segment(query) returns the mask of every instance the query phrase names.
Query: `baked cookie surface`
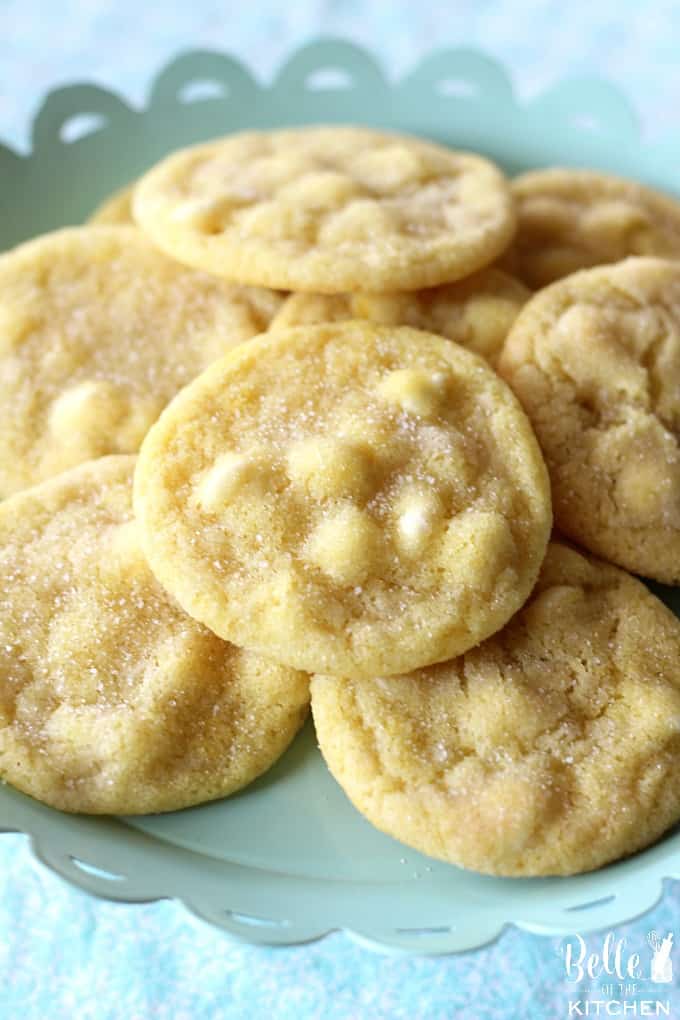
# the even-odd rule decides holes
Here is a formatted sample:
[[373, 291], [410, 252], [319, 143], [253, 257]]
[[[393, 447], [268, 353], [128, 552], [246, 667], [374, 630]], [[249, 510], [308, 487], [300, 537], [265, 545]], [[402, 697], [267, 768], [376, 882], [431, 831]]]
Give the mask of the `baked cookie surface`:
[[583, 271], [557, 283], [536, 295], [524, 308], [510, 332], [497, 367], [519, 397], [537, 433], [551, 476], [556, 525], [561, 531], [595, 553], [634, 572], [669, 583], [680, 583], [680, 262], [633, 257], [617, 265]]
[[355, 321], [271, 331], [219, 361], [177, 396], [143, 443], [135, 479], [135, 504], [151, 568], [187, 611], [222, 636], [300, 669], [360, 676], [397, 672], [455, 655], [499, 628], [529, 595], [546, 548], [551, 521], [548, 477], [533, 432], [512, 393], [480, 357], [445, 339], [419, 331]]
[[267, 769], [286, 748], [307, 715], [309, 678], [227, 644], [185, 615], [155, 581], [141, 551], [131, 505], [134, 456], [112, 456], [86, 464], [0, 503], [0, 776], [27, 794], [65, 811], [95, 813], [142, 813], [172, 810], [226, 795], [243, 786]]
[[327, 676], [312, 677], [312, 708], [319, 745], [331, 771], [357, 808], [378, 828], [426, 854], [476, 871], [505, 876], [564, 875], [590, 870], [649, 845], [680, 819], [680, 789], [676, 780], [680, 763], [680, 621], [638, 581], [610, 566], [553, 541], [530, 599], [503, 630], [460, 658], [403, 676], [359, 681]]
[[497, 167], [481, 156], [453, 151], [416, 138], [354, 127], [310, 127], [301, 129], [243, 133], [172, 154], [145, 175], [134, 191], [133, 217], [161, 249], [184, 262], [240, 282], [284, 289], [329, 293], [358, 290], [411, 290], [461, 278], [489, 263], [511, 242], [515, 224], [514, 206], [506, 179]]
[[643, 255], [680, 258], [680, 201], [633, 181], [595, 171], [556, 168], [528, 172], [514, 179], [510, 184], [516, 201], [518, 222], [516, 236], [502, 263], [533, 289], [538, 289], [579, 270], [622, 260], [628, 256]]
[[493, 365], [496, 361], [508, 332], [523, 305], [532, 294], [527, 288], [508, 274], [494, 268], [487, 268], [457, 282], [419, 291], [378, 294], [359, 292], [338, 295], [290, 294], [271, 324], [271, 329], [356, 318], [365, 319], [383, 325], [405, 325], [440, 335], [459, 343], [484, 357]]
[[29, 242], [0, 257], [0, 403], [4, 411], [0, 427], [0, 498], [43, 480], [84, 461], [107, 454], [136, 452], [147, 430], [176, 391], [229, 348], [266, 328], [281, 299], [269, 291], [237, 287], [180, 265], [159, 252], [133, 227], [100, 226], [65, 229]]

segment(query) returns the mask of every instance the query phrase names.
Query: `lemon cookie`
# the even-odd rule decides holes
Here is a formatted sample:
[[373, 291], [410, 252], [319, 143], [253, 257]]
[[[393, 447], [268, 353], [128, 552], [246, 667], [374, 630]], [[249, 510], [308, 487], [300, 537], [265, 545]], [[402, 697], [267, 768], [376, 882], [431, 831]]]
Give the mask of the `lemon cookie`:
[[126, 225], [133, 225], [134, 221], [132, 213], [132, 196], [134, 188], [134, 183], [117, 191], [99, 205], [89, 217], [87, 221], [91, 224]]
[[250, 782], [270, 766], [287, 747], [307, 714], [309, 677], [227, 644], [185, 615], [156, 582], [142, 554], [131, 505], [134, 456], [113, 456], [90, 462], [9, 499], [0, 506], [0, 776], [19, 789], [61, 810], [94, 813], [144, 813], [170, 810], [224, 796]]
[[397, 672], [458, 654], [498, 629], [529, 595], [545, 550], [551, 521], [549, 482], [534, 435], [513, 394], [480, 357], [445, 339], [405, 327], [391, 328], [357, 320], [269, 332], [218, 362], [174, 399], [143, 444], [135, 480], [135, 503], [151, 568], [187, 611], [222, 636], [300, 669], [361, 676]]
[[537, 289], [578, 270], [619, 261], [630, 255], [647, 255], [680, 258], [680, 202], [635, 182], [595, 171], [556, 168], [525, 173], [511, 181], [517, 207], [518, 225], [515, 239], [503, 263], [530, 287]]
[[462, 278], [492, 261], [510, 242], [515, 226], [514, 206], [506, 179], [495, 165], [477, 155], [453, 151], [419, 139], [354, 127], [311, 127], [292, 130], [243, 133], [172, 154], [143, 177], [134, 192], [134, 217], [160, 248], [184, 262], [241, 282], [285, 289], [330, 293], [357, 290], [411, 290]]
[[532, 294], [527, 288], [508, 274], [494, 268], [488, 268], [458, 282], [418, 291], [376, 294], [357, 292], [339, 295], [290, 294], [271, 324], [271, 329], [332, 321], [342, 321], [353, 318], [364, 318], [383, 325], [406, 325], [441, 335], [460, 343], [484, 357], [493, 365], [501, 349], [508, 332], [523, 305]]
[[613, 266], [583, 271], [557, 283], [536, 295], [520, 314], [508, 338], [498, 368], [520, 398], [534, 426], [548, 464], [552, 485], [557, 527], [590, 550], [634, 572], [670, 583], [680, 583], [680, 263], [648, 258], [630, 259]]
[[272, 292], [232, 286], [216, 278], [185, 268], [154, 249], [137, 228], [103, 226], [66, 229], [31, 241], [0, 257], [0, 402], [3, 412], [0, 428], [0, 499], [88, 459], [110, 453], [136, 452], [145, 433], [174, 393], [232, 346], [264, 330], [282, 300]]
[[503, 630], [463, 656], [409, 675], [362, 681], [318, 675], [312, 678], [312, 709], [320, 747], [330, 769], [356, 807], [378, 828], [431, 856], [482, 872], [508, 876], [563, 875], [591, 870], [647, 846], [680, 819], [680, 672], [680, 624], [675, 616], [639, 582], [619, 570], [558, 543], [551, 544], [537, 584], [527, 604]]

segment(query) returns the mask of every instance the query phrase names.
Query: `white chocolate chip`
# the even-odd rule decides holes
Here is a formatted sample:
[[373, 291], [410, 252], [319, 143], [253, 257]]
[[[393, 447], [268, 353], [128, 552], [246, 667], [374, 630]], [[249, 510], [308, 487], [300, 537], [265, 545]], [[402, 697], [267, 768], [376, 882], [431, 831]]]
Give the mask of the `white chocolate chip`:
[[416, 555], [422, 552], [436, 529], [443, 521], [443, 509], [441, 501], [435, 492], [417, 489], [404, 493], [397, 505], [397, 546], [402, 553]]
[[443, 371], [430, 372], [412, 369], [403, 369], [391, 372], [379, 385], [379, 394], [389, 402], [396, 404], [407, 412], [426, 418], [432, 418], [439, 414], [446, 400], [447, 394], [448, 375]]
[[65, 390], [51, 405], [48, 418], [50, 432], [65, 446], [79, 449], [84, 457], [94, 457], [115, 449], [124, 452], [132, 452], [137, 448], [162, 409], [162, 403], [152, 398], [131, 400], [126, 390], [109, 381], [92, 379], [81, 382]]
[[305, 558], [316, 566], [337, 583], [351, 585], [356, 588], [366, 577], [379, 569], [383, 543], [381, 530], [368, 514], [351, 505], [346, 505], [321, 522], [311, 534], [304, 548]]
[[239, 490], [246, 486], [255, 484], [261, 487], [266, 478], [260, 459], [253, 455], [228, 452], [218, 458], [213, 465], [202, 477], [196, 489], [196, 499], [202, 509], [212, 512], [217, 511], [234, 497]]

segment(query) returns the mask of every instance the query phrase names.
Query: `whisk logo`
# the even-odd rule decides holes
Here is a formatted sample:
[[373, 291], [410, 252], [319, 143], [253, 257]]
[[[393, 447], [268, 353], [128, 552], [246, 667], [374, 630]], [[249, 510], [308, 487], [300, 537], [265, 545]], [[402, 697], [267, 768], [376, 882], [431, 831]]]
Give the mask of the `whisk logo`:
[[655, 931], [651, 931], [647, 937], [647, 941], [653, 952], [650, 970], [650, 981], [660, 984], [671, 983], [673, 979], [673, 962], [670, 955], [673, 943], [674, 934], [670, 932], [661, 940]]
[[650, 931], [646, 939], [651, 958], [643, 945], [640, 952], [631, 951], [625, 938], [616, 938], [613, 932], [607, 933], [598, 945], [591, 947], [580, 934], [564, 940], [559, 950], [564, 962], [566, 980], [574, 985], [589, 981], [601, 982], [594, 998], [569, 1000], [567, 1017], [592, 1016], [671, 1016], [671, 1001], [654, 997], [654, 985], [670, 985], [673, 981], [673, 964], [674, 932], [668, 932], [661, 937], [656, 931]]

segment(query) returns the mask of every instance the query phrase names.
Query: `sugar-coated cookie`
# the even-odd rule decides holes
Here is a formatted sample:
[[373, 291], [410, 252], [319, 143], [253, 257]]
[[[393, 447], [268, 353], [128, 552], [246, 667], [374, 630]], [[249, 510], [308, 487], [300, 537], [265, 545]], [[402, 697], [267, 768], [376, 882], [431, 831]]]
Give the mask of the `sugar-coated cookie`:
[[330, 293], [358, 290], [378, 291], [422, 288], [464, 277], [492, 261], [510, 243], [515, 227], [514, 203], [501, 170], [480, 155], [458, 152], [409, 136], [389, 134], [358, 127], [315, 127], [265, 132], [246, 132], [171, 154], [143, 177], [134, 190], [133, 215], [160, 248], [186, 263], [243, 283], [286, 289]]
[[509, 876], [564, 875], [591, 870], [647, 846], [680, 819], [680, 622], [643, 584], [619, 570], [558, 543], [551, 543], [539, 580], [527, 604], [503, 630], [463, 656], [405, 676], [364, 680], [319, 676], [312, 678], [312, 708], [319, 744], [332, 773], [358, 809], [378, 828], [431, 856], [481, 872]]
[[545, 455], [551, 479], [556, 523], [561, 531], [595, 553], [634, 572], [669, 583], [680, 583], [680, 262], [648, 258], [631, 258], [620, 263], [575, 274], [538, 293], [524, 308], [511, 331], [497, 367], [516, 392], [529, 415]]
[[84, 461], [105, 454], [135, 452], [150, 425], [177, 390], [234, 345], [266, 329], [282, 298], [270, 291], [238, 287], [183, 266], [159, 252], [134, 227], [92, 226], [62, 230], [33, 240], [0, 257], [0, 403], [3, 411], [0, 423], [0, 499]]
[[594, 171], [563, 168], [529, 171], [512, 180], [512, 190], [516, 201], [518, 222], [514, 241], [502, 263], [534, 290], [576, 271], [602, 264], [616, 262], [633, 255], [645, 255], [680, 258], [680, 201], [633, 181]]
[[90, 462], [0, 503], [0, 777], [24, 792], [64, 811], [95, 813], [145, 813], [171, 810], [224, 796], [252, 781], [280, 756], [301, 725], [308, 707], [309, 677], [229, 645], [186, 616], [156, 582], [142, 554], [131, 505], [134, 456], [113, 456]]
[[364, 318], [382, 325], [406, 325], [444, 336], [484, 356], [493, 366], [508, 332], [523, 305], [532, 294], [527, 288], [508, 274], [494, 268], [487, 268], [457, 282], [423, 290], [380, 294], [360, 292], [336, 295], [324, 295], [304, 293], [290, 294], [271, 323], [271, 329], [356, 318]]
[[480, 357], [441, 337], [404, 327], [386, 327], [357, 320], [269, 332], [218, 362], [177, 396], [143, 443], [135, 479], [135, 505], [152, 569], [188, 612], [222, 636], [299, 669], [362, 676], [399, 672], [459, 654], [502, 626], [528, 596], [543, 558], [551, 525], [549, 481], [532, 429], [513, 394]]

